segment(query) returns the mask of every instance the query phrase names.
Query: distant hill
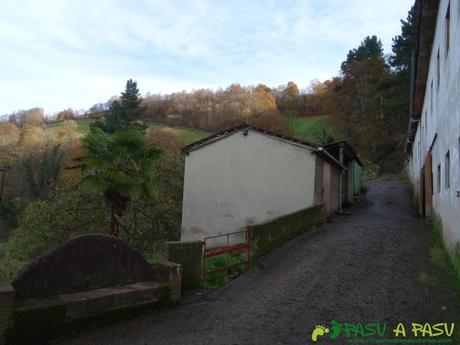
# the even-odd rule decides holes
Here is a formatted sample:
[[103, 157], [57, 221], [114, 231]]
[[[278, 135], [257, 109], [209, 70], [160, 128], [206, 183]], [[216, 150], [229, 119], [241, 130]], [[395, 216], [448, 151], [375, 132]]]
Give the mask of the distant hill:
[[[330, 116], [313, 116], [311, 117], [297, 117], [287, 120], [288, 126], [292, 126], [293, 136], [296, 138], [311, 142], [317, 142], [316, 133], [319, 128], [330, 127]], [[204, 138], [212, 133], [206, 131], [189, 128], [175, 126], [171, 127], [165, 124], [159, 123], [152, 123], [151, 126], [158, 128], [162, 128], [169, 127], [175, 133], [178, 138], [186, 144], [189, 144]], [[93, 119], [77, 119], [77, 136], [82, 137], [87, 133], [91, 122], [96, 121]], [[46, 133], [51, 136], [57, 138], [59, 132], [63, 126], [63, 122], [54, 122], [46, 125]]]
[[[199, 140], [211, 134], [211, 133], [205, 131], [187, 128], [179, 127], [170, 127], [177, 137], [186, 144], [189, 144]], [[89, 131], [89, 127], [91, 122], [96, 121], [93, 119], [76, 119], [77, 125], [78, 125], [77, 129], [78, 137], [82, 137]], [[56, 122], [47, 124], [45, 130], [47, 134], [56, 138], [57, 138], [59, 132], [63, 125], [63, 122]], [[152, 123], [152, 127], [161, 128], [168, 127], [167, 125], [158, 123]]]

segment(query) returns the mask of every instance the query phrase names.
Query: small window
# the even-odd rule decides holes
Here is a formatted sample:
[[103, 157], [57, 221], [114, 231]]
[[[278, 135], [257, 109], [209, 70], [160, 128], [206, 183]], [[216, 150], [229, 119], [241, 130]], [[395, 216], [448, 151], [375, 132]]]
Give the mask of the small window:
[[441, 164], [439, 164], [437, 168], [437, 179], [438, 193], [442, 192], [441, 191]]
[[433, 114], [433, 79], [431, 82], [431, 90], [430, 97], [431, 99], [430, 98], [431, 117]]
[[446, 30], [445, 37], [445, 46], [446, 52], [445, 54], [447, 58], [449, 50], [450, 42], [450, 3], [449, 1], [445, 17], [445, 32]]
[[440, 51], [438, 47], [437, 56], [437, 87], [439, 91], [440, 83]]
[[448, 151], [445, 156], [445, 189], [451, 188], [450, 187], [450, 152]]
[[427, 114], [425, 110], [425, 143], [427, 140], [427, 126], [428, 128], [427, 123]]

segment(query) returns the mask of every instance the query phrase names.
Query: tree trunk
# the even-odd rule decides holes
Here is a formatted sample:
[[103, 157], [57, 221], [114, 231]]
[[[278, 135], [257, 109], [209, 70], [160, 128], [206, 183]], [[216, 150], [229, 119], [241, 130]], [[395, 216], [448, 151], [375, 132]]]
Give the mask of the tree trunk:
[[121, 236], [120, 235], [120, 230], [121, 226], [120, 221], [122, 217], [123, 213], [126, 208], [128, 202], [127, 198], [121, 195], [112, 189], [107, 189], [104, 193], [105, 200], [110, 209], [110, 235], [117, 237]]
[[111, 211], [110, 228], [110, 235], [112, 236], [119, 237], [120, 235], [120, 226], [121, 212], [119, 209], [118, 211], [116, 207], [111, 207]]

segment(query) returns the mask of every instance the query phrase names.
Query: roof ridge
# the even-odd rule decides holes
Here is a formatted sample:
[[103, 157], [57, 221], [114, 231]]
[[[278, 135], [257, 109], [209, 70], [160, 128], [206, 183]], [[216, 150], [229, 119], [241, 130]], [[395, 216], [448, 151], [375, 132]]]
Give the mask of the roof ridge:
[[200, 140], [190, 144], [182, 148], [179, 152], [183, 154], [186, 154], [205, 145], [214, 141], [221, 137], [227, 136], [237, 132], [242, 129], [247, 128], [251, 129], [257, 132], [265, 134], [282, 139], [283, 139], [292, 143], [300, 144], [306, 146], [316, 149], [321, 146], [316, 144], [282, 134], [277, 133], [267, 130], [242, 122], [242, 123], [236, 126], [225, 129]]

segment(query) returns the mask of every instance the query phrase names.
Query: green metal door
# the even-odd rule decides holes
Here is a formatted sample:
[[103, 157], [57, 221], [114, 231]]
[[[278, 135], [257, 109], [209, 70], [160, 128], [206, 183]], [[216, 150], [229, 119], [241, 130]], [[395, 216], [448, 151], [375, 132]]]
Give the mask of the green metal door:
[[354, 180], [353, 178], [354, 186], [354, 194], [357, 195], [361, 194], [362, 180], [362, 168], [355, 160], [353, 163], [354, 165], [353, 169], [354, 175]]

